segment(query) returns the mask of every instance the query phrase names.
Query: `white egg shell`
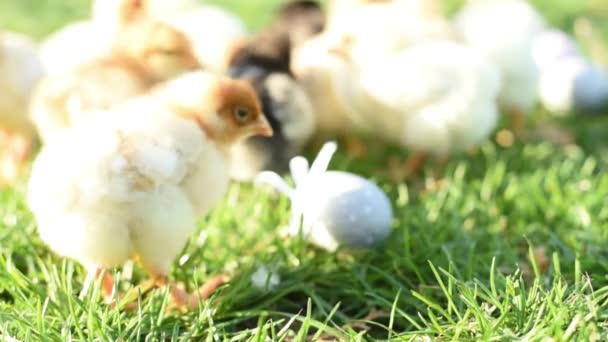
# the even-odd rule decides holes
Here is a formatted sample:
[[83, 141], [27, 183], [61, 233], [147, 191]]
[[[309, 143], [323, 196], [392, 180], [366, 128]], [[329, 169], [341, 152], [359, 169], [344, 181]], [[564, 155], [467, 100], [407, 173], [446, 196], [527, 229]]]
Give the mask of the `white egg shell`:
[[393, 216], [391, 204], [386, 194], [375, 184], [367, 179], [351, 173], [339, 171], [328, 171], [309, 180], [303, 188], [297, 199], [298, 206], [302, 208], [303, 216], [303, 231], [312, 243], [331, 251], [336, 249], [340, 245], [355, 248], [366, 248], [376, 246], [385, 240], [391, 232], [391, 224]]

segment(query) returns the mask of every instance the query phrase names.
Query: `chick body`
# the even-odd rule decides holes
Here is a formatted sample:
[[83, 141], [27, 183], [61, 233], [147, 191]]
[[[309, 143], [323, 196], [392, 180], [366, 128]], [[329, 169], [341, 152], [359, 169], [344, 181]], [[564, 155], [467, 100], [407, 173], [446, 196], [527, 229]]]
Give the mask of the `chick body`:
[[[252, 90], [238, 83], [203, 72], [193, 72], [178, 78], [143, 96], [131, 100], [101, 115], [93, 115], [94, 119], [83, 121], [45, 146], [34, 164], [29, 185], [28, 202], [37, 222], [41, 238], [58, 254], [75, 259], [89, 268], [117, 266], [136, 255], [151, 275], [166, 275], [170, 264], [182, 248], [195, 226], [195, 220], [209, 211], [222, 197], [228, 185], [228, 146], [238, 139], [254, 134], [271, 134], [266, 121], [261, 115]], [[242, 115], [245, 107], [252, 121], [233, 123], [233, 107], [239, 109], [236, 114]]]
[[449, 41], [434, 41], [419, 44], [392, 54], [380, 54], [364, 59], [348, 61], [334, 77], [334, 88], [342, 103], [351, 107], [349, 118], [352, 125], [385, 140], [404, 146], [418, 152], [427, 152], [443, 156], [483, 142], [494, 128], [497, 120], [496, 98], [500, 88], [500, 75], [496, 68], [480, 54], [465, 46]]
[[13, 183], [18, 177], [25, 162], [29, 156], [30, 150], [35, 138], [35, 129], [28, 119], [27, 112], [30, 99], [35, 85], [44, 73], [38, 55], [37, 47], [32, 40], [20, 34], [0, 31], [0, 175], [0, 184]]
[[60, 74], [52, 75], [42, 80], [35, 91], [30, 110], [30, 115], [40, 135], [45, 143], [79, 121], [86, 120], [93, 114], [99, 114], [93, 109], [106, 109], [142, 93], [156, 84], [179, 75], [198, 66], [195, 59], [190, 43], [182, 33], [162, 22], [144, 16], [125, 22], [112, 44], [112, 53], [76, 67]]
[[169, 19], [170, 23], [187, 35], [192, 42], [196, 56], [203, 67], [209, 70], [217, 72], [224, 72], [227, 68], [226, 63], [226, 59], [233, 47], [247, 36], [247, 29], [243, 22], [236, 16], [219, 7], [210, 5], [203, 5]]
[[43, 75], [43, 70], [38, 55], [37, 48], [34, 42], [25, 36], [16, 33], [8, 32], [0, 32], [0, 94], [0, 127], [5, 130], [19, 134], [24, 134], [30, 137], [34, 134], [33, 128], [27, 117], [27, 109], [30, 96], [36, 84]]
[[[102, 25], [91, 20], [81, 20], [69, 24], [65, 26], [48, 36], [42, 43], [40, 49], [40, 56], [45, 72], [49, 75], [60, 75], [111, 53], [112, 37], [111, 31], [104, 29]], [[71, 53], [66, 53], [66, 51], [74, 51]], [[77, 52], [74, 50], [77, 46]]]
[[[90, 267], [97, 266], [112, 267], [123, 263], [137, 254], [144, 265], [158, 274], [166, 274], [170, 263], [184, 245], [195, 226], [196, 215], [203, 214], [221, 197], [228, 184], [226, 160], [194, 123], [164, 111], [151, 103], [140, 103], [126, 106], [114, 114], [116, 118], [105, 117], [82, 124], [43, 149], [33, 168], [28, 199], [30, 206], [36, 217], [41, 238], [55, 251], [61, 255], [75, 259]], [[213, 187], [199, 188], [200, 178], [213, 177]], [[203, 200], [194, 191], [205, 191], [210, 198]]]
[[[480, 55], [464, 46], [446, 41], [439, 41], [421, 44], [394, 55], [387, 59], [362, 70], [361, 83], [371, 100], [360, 104], [362, 109], [368, 106], [366, 123], [371, 125], [375, 122], [384, 124], [376, 131], [386, 133], [389, 138], [414, 150], [443, 155], [468, 148], [484, 141], [494, 128], [497, 120], [497, 109], [495, 103], [500, 85], [500, 75], [494, 67]], [[375, 102], [382, 106], [368, 107]], [[378, 116], [386, 110], [385, 118]]]
[[484, 53], [500, 70], [502, 78], [502, 84], [499, 99], [502, 108], [508, 111], [529, 114], [537, 103], [537, 89], [539, 81], [540, 73], [533, 57], [533, 49], [534, 37], [544, 29], [545, 23], [542, 17], [527, 1], [521, 0], [471, 0], [455, 17], [453, 26], [459, 39], [466, 44]]

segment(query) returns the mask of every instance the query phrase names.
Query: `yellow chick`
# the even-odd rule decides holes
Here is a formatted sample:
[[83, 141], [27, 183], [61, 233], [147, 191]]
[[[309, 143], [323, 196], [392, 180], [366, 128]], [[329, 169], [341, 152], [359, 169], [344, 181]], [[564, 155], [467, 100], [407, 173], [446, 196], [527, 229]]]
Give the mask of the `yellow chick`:
[[42, 66], [38, 57], [37, 48], [33, 41], [22, 35], [10, 32], [0, 32], [0, 148], [0, 183], [11, 182], [18, 176], [20, 166], [26, 159], [32, 142], [35, 136], [35, 130], [29, 121], [27, 115], [27, 107], [32, 90], [43, 74]]
[[454, 18], [453, 26], [458, 38], [465, 44], [479, 51], [488, 57], [500, 70], [503, 81], [498, 100], [501, 108], [512, 117], [512, 125], [515, 132], [520, 133], [524, 130], [526, 115], [531, 113], [537, 104], [537, 90], [540, 78], [540, 71], [534, 60], [533, 53], [534, 38], [544, 30], [546, 24], [544, 18], [528, 1], [520, 0], [468, 0], [466, 5]]
[[38, 87], [32, 100], [30, 115], [37, 128], [44, 143], [60, 134], [76, 122], [85, 119], [94, 112], [89, 109], [105, 109], [140, 94], [160, 82], [170, 79], [199, 66], [189, 41], [182, 33], [167, 24], [148, 17], [143, 7], [137, 7], [124, 12], [122, 28], [113, 44], [113, 51], [110, 55], [82, 65], [66, 73], [49, 77], [43, 80]]
[[[161, 285], [166, 279], [170, 265], [182, 249], [194, 229], [197, 218], [205, 215], [223, 197], [229, 182], [228, 170], [229, 150], [233, 144], [253, 135], [271, 136], [273, 132], [263, 113], [254, 91], [248, 83], [200, 71], [186, 74], [155, 89], [76, 126], [44, 147], [34, 164], [29, 184], [28, 203], [37, 221], [39, 234], [52, 250], [62, 256], [74, 259], [86, 267], [89, 273], [84, 292], [101, 270], [120, 265], [131, 259], [139, 260], [152, 279]], [[176, 286], [171, 289], [177, 305], [187, 304], [200, 298], [186, 296]], [[103, 288], [105, 296], [111, 296], [112, 282], [105, 279]]]
[[[40, 50], [41, 59], [47, 73], [51, 75], [63, 74], [81, 65], [86, 64], [109, 54], [114, 40], [121, 31], [125, 14], [145, 11], [146, 16], [160, 20], [181, 14], [198, 6], [197, 0], [94, 0], [92, 4], [91, 17], [69, 23], [50, 35], [42, 42]], [[67, 54], [66, 51], [74, 51]], [[78, 47], [76, 52], [74, 46]]]
[[171, 18], [167, 21], [187, 35], [192, 42], [196, 55], [203, 68], [217, 72], [223, 72], [227, 70], [226, 59], [230, 54], [234, 46], [247, 37], [247, 30], [245, 24], [235, 15], [217, 6], [209, 5], [206, 4]]
[[116, 15], [126, 8], [144, 5], [147, 15], [156, 19], [164, 21], [183, 32], [192, 42], [196, 57], [205, 69], [220, 72], [224, 71], [226, 57], [235, 43], [245, 38], [247, 34], [246, 25], [235, 15], [218, 6], [206, 4], [202, 5], [196, 0], [95, 0], [93, 6], [93, 21], [106, 30], [120, 25], [120, 16]]

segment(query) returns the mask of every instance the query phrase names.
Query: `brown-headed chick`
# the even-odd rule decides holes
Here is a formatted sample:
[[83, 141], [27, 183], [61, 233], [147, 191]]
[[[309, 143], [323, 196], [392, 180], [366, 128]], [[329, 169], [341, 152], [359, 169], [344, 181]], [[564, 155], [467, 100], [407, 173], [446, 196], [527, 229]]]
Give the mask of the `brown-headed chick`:
[[[207, 214], [223, 198], [229, 182], [228, 169], [229, 150], [232, 145], [253, 135], [272, 136], [272, 130], [263, 113], [255, 92], [247, 82], [234, 80], [204, 71], [198, 71], [185, 74], [156, 88], [147, 94], [130, 100], [77, 125], [45, 146], [34, 163], [29, 186], [28, 203], [35, 217], [42, 240], [59, 255], [77, 260], [89, 271], [82, 294], [87, 292], [92, 280], [100, 276], [102, 270], [121, 265], [132, 259], [138, 260], [156, 286], [166, 283], [169, 267], [181, 251], [195, 228], [197, 220]], [[175, 304], [191, 307], [221, 283], [214, 279], [214, 285], [190, 295], [176, 286], [170, 286]], [[111, 298], [113, 279], [106, 275], [102, 287], [105, 298]]]

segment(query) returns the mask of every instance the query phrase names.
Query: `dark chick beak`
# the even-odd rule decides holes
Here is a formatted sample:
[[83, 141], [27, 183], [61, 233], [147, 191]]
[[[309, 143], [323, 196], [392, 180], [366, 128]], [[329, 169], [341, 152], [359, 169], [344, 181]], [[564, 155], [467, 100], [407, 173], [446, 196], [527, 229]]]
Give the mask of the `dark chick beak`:
[[253, 126], [253, 131], [252, 129], [253, 134], [265, 137], [272, 137], [273, 135], [273, 130], [266, 117], [264, 114], [260, 114], [256, 122]]

